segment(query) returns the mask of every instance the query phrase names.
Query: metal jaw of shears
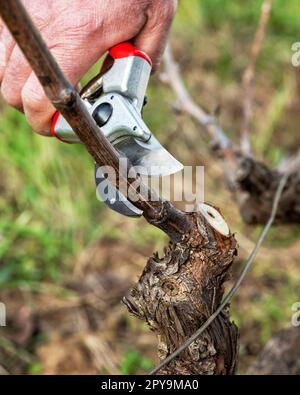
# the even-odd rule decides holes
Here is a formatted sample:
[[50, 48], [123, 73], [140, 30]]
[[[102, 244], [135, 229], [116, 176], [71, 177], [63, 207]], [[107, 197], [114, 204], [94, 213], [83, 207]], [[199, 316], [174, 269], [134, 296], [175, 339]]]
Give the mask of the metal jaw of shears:
[[[114, 146], [121, 156], [128, 158], [130, 162], [138, 171], [142, 175], [153, 177], [169, 175], [181, 170], [182, 166], [159, 142], [151, 132], [142, 118], [142, 109], [145, 103], [145, 95], [151, 71], [152, 64], [150, 59], [145, 53], [138, 50], [129, 42], [125, 42], [111, 48], [102, 68], [102, 72], [85, 87], [81, 93], [81, 98], [99, 127], [99, 133], [103, 133]], [[142, 216], [142, 211], [135, 207], [120, 191], [116, 190], [104, 176], [99, 167], [95, 164], [95, 177], [98, 196], [112, 209], [124, 215], [131, 216]], [[51, 128], [52, 134], [62, 141], [70, 143], [80, 143], [79, 139], [70, 126], [60, 114], [56, 112]], [[108, 188], [112, 193], [107, 193]]]

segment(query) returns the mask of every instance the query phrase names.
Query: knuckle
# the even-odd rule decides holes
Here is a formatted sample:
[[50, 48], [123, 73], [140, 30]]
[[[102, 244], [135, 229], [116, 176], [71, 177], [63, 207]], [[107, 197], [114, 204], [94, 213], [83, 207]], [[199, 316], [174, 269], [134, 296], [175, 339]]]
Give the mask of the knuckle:
[[44, 121], [45, 114], [45, 99], [42, 93], [38, 90], [33, 89], [30, 85], [25, 85], [23, 89], [21, 94], [24, 112], [26, 117], [27, 121], [34, 131], [42, 134], [45, 128], [45, 119]]
[[26, 107], [27, 111], [35, 112], [39, 112], [41, 108], [41, 104], [43, 99], [43, 93], [38, 90], [34, 89], [29, 85], [25, 85], [21, 93], [22, 100], [24, 107]]

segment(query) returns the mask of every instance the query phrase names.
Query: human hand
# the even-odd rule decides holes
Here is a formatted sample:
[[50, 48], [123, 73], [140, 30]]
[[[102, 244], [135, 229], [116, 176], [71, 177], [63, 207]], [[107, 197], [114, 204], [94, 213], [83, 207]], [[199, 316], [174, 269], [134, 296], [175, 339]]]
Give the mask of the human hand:
[[[93, 2], [86, 0], [23, 0], [24, 5], [61, 68], [72, 84], [76, 85], [92, 65], [111, 47], [124, 41], [131, 40], [137, 48], [146, 52], [152, 58], [154, 69], [158, 66], [164, 49], [168, 32], [175, 13], [177, 0], [97, 0]], [[34, 130], [48, 136], [52, 117], [55, 111], [21, 51], [0, 19], [0, 75], [1, 93], [7, 103], [24, 112], [27, 120]]]

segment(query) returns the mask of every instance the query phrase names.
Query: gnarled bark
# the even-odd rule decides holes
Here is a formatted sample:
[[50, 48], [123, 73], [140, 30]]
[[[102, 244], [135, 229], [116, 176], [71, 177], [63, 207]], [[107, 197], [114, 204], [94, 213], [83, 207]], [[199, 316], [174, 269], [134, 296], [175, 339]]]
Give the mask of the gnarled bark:
[[[156, 332], [158, 339], [158, 358], [163, 359], [174, 351], [197, 330], [216, 309], [221, 302], [224, 291], [224, 282], [228, 277], [229, 271], [236, 253], [236, 242], [233, 235], [224, 236], [215, 230], [200, 213], [186, 214], [190, 225], [190, 231], [181, 242], [175, 243], [171, 241], [162, 258], [155, 254], [148, 261], [139, 281], [131, 289], [123, 300], [132, 314], [148, 323], [151, 329]], [[159, 371], [160, 374], [234, 374], [237, 365], [238, 333], [237, 327], [229, 319], [228, 311], [223, 311], [207, 330], [196, 341], [169, 364]]]
[[[235, 175], [235, 182], [233, 188], [236, 195], [242, 217], [245, 222], [251, 224], [265, 224], [269, 218], [275, 193], [278, 187], [282, 174], [276, 169], [271, 169], [267, 166], [251, 157], [239, 156], [237, 160]], [[276, 215], [275, 223], [300, 223], [300, 173], [295, 171], [290, 174], [281, 197]]]

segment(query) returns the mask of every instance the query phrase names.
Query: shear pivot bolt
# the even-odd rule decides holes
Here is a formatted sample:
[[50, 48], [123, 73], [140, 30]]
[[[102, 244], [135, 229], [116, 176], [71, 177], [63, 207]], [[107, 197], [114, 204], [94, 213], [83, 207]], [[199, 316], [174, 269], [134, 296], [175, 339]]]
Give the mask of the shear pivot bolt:
[[112, 105], [106, 102], [104, 103], [102, 103], [98, 106], [94, 110], [92, 115], [98, 126], [101, 127], [105, 125], [107, 123], [111, 116], [113, 111], [113, 109]]

